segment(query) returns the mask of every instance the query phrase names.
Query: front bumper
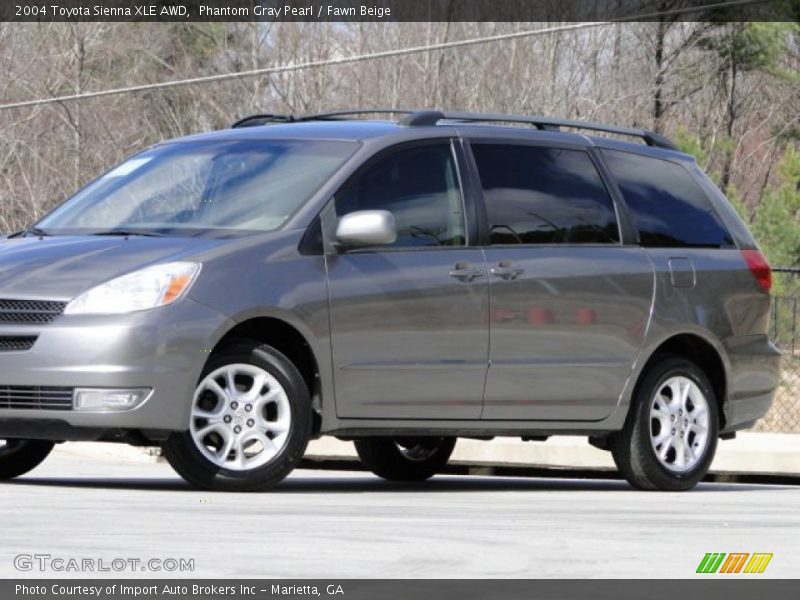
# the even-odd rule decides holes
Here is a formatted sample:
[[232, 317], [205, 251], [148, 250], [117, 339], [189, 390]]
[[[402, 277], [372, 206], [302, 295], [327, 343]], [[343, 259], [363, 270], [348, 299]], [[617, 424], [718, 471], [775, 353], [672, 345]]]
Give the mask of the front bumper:
[[[39, 335], [31, 350], [0, 353], [0, 386], [32, 386], [88, 388], [149, 388], [153, 390], [146, 402], [131, 410], [54, 410], [34, 408], [0, 408], [0, 438], [96, 439], [105, 430], [184, 430], [188, 428], [189, 409], [194, 389], [212, 347], [233, 324], [224, 315], [186, 298], [169, 307], [125, 315], [104, 316], [62, 315], [49, 324], [38, 326], [0, 325], [0, 335]], [[85, 431], [71, 431], [76, 427]]]

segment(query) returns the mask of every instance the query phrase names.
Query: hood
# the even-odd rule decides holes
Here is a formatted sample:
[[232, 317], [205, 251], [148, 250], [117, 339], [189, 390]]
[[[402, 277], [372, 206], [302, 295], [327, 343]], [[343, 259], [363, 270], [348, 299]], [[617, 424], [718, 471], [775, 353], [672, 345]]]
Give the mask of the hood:
[[231, 242], [232, 240], [185, 238], [74, 236], [53, 236], [41, 238], [29, 237], [0, 240], [0, 298], [68, 300], [101, 283], [152, 264], [181, 260], [190, 260]]

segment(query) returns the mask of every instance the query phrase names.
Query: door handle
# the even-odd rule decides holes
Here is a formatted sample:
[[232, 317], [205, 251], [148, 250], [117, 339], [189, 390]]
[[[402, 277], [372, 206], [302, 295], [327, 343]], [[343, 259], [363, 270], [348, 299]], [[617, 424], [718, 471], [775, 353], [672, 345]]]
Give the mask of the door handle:
[[514, 280], [522, 274], [524, 273], [524, 269], [512, 267], [510, 263], [500, 261], [499, 265], [490, 269], [490, 274], [508, 281]]
[[470, 282], [479, 277], [484, 275], [483, 269], [471, 266], [467, 263], [462, 263], [460, 262], [455, 265], [454, 269], [450, 271], [450, 276], [465, 282]]

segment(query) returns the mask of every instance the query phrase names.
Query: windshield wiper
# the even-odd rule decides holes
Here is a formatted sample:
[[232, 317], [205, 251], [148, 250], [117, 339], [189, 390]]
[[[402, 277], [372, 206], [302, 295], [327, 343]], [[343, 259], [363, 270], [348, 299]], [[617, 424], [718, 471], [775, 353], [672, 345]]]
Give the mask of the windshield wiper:
[[128, 237], [133, 236], [156, 237], [164, 237], [164, 235], [159, 233], [147, 231], [135, 230], [119, 228], [109, 230], [91, 233], [90, 235], [99, 236], [117, 236]]
[[27, 229], [17, 232], [7, 236], [9, 239], [14, 238], [31, 236], [42, 237], [46, 237], [52, 235], [44, 230], [37, 227], [32, 227]]

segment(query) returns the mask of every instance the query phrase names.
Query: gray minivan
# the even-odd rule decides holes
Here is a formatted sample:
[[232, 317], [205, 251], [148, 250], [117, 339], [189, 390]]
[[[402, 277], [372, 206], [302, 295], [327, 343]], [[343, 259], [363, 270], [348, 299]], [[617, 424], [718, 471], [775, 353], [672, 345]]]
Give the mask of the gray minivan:
[[[98, 440], [160, 446], [175, 470], [195, 487], [223, 490], [262, 490], [278, 483], [300, 462], [309, 440], [325, 434], [352, 441], [365, 466], [387, 480], [420, 481], [443, 469], [459, 437], [515, 436], [534, 441], [561, 434], [587, 436], [592, 445], [610, 451], [624, 478], [640, 489], [681, 490], [693, 487], [708, 471], [718, 441], [754, 424], [769, 409], [779, 378], [779, 353], [768, 338], [770, 268], [742, 221], [712, 182], [666, 138], [648, 131], [540, 117], [420, 111], [348, 111], [303, 117], [255, 115], [226, 130], [161, 143], [136, 155], [91, 183], [27, 230], [0, 243], [0, 478], [16, 477], [37, 466], [59, 441]], [[399, 121], [358, 118], [376, 112], [403, 114]]]

